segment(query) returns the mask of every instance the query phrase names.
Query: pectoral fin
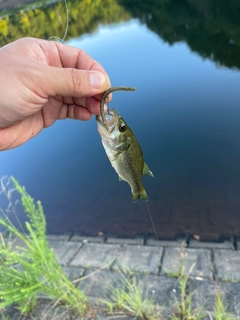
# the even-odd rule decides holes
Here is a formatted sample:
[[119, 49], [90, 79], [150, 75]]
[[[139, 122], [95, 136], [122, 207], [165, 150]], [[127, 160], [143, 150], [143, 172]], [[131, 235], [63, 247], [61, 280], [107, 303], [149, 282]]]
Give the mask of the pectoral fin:
[[120, 152], [125, 151], [130, 147], [132, 139], [130, 138], [132, 137], [128, 137], [126, 140], [126, 141], [123, 142], [116, 146], [115, 145], [115, 150]]
[[150, 170], [147, 164], [144, 162], [143, 173], [144, 175], [148, 175], [154, 178], [154, 176], [152, 172]]

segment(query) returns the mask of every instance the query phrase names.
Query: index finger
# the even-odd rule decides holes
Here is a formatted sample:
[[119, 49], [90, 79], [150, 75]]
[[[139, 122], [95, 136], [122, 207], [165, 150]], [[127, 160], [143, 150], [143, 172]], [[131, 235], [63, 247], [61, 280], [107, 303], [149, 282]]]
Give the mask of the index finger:
[[[80, 50], [76, 64], [76, 67], [77, 69], [92, 70], [98, 71], [104, 73], [107, 77], [109, 81], [109, 87], [111, 87], [111, 84], [107, 73], [100, 63], [90, 57], [85, 51], [81, 50]], [[112, 94], [110, 94], [106, 99], [105, 101], [107, 102], [111, 101], [112, 97]], [[95, 98], [100, 101], [102, 96], [102, 94], [98, 95], [96, 95]]]
[[[100, 63], [99, 63], [86, 53], [85, 51], [78, 48], [55, 42], [48, 41], [36, 39], [38, 44], [45, 53], [46, 56], [48, 57], [49, 65], [57, 67], [69, 68], [73, 68], [83, 70], [89, 70], [98, 71], [106, 75], [108, 82], [108, 86], [106, 87], [111, 87], [110, 81], [107, 73]], [[100, 101], [103, 94], [99, 94], [94, 97]], [[106, 100], [106, 103], [110, 101], [112, 97], [111, 93]], [[53, 46], [55, 47], [53, 51]]]
[[[50, 65], [57, 67], [59, 67], [59, 62], [63, 68], [72, 68], [84, 70], [90, 70], [99, 71], [103, 73], [108, 76], [107, 73], [100, 63], [95, 60], [91, 57], [84, 51], [78, 48], [73, 47], [68, 45], [49, 41], [39, 40], [39, 45], [49, 59]], [[52, 46], [56, 46], [57, 52], [53, 50]], [[53, 58], [53, 52], [56, 53]], [[109, 83], [110, 85], [110, 80]]]

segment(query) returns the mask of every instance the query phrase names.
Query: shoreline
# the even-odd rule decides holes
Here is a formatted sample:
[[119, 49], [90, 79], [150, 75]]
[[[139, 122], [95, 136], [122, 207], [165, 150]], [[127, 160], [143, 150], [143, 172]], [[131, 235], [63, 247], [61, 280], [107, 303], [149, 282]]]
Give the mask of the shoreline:
[[[188, 294], [192, 296], [192, 303], [195, 308], [200, 308], [203, 304], [205, 312], [215, 307], [211, 302], [216, 300], [216, 293], [224, 294], [224, 300], [235, 316], [240, 316], [240, 242], [238, 241], [235, 246], [231, 241], [225, 241], [221, 243], [209, 242], [201, 242], [192, 239], [187, 243], [184, 238], [174, 241], [148, 239], [144, 244], [144, 238], [126, 239], [119, 238], [87, 237], [76, 235], [47, 235], [48, 241], [65, 273], [70, 279], [83, 278], [81, 282], [81, 288], [84, 292], [93, 306], [97, 306], [101, 297], [109, 295], [109, 286], [119, 286], [117, 280], [123, 266], [136, 277], [143, 294], [148, 290], [152, 291], [158, 307], [166, 306], [163, 310], [163, 319], [167, 319], [174, 309], [174, 305], [171, 301], [181, 299], [177, 284], [181, 276], [180, 272], [183, 256], [184, 258], [185, 272], [188, 277]], [[92, 319], [104, 320], [107, 316], [98, 311]], [[21, 242], [17, 239], [13, 246], [13, 250], [21, 251]], [[42, 319], [41, 308], [36, 308], [37, 312], [36, 319]], [[71, 317], [65, 319], [80, 319]], [[123, 319], [133, 319], [131, 316]], [[43, 299], [39, 303], [44, 303]]]

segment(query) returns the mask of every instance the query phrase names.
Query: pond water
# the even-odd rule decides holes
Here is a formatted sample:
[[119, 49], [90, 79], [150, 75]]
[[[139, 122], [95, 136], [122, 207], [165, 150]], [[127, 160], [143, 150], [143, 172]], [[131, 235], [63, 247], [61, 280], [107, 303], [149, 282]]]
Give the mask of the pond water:
[[[138, 2], [140, 1], [106, 1], [98, 8], [90, 1], [69, 1], [69, 33], [65, 43], [83, 49], [101, 63], [109, 74], [112, 86], [124, 85], [137, 87], [137, 92], [115, 92], [109, 106], [119, 112], [134, 132], [142, 148], [147, 163], [156, 178], [143, 177], [143, 182], [149, 196], [148, 203], [159, 238], [170, 239], [186, 235], [204, 240], [218, 240], [240, 235], [240, 27], [238, 23], [240, 16], [240, 4], [236, 1], [204, 1], [197, 4], [193, 1], [159, 1]], [[23, 146], [0, 153], [0, 176], [13, 175], [35, 199], [40, 199], [44, 207], [49, 233], [75, 232], [84, 235], [114, 235], [120, 237], [133, 237], [139, 235], [154, 235], [153, 230], [144, 201], [132, 204], [130, 188], [124, 181], [120, 183], [104, 152], [97, 130], [96, 122], [93, 118], [87, 122], [67, 120], [59, 121]], [[28, 9], [13, 12], [1, 33], [0, 44], [4, 44], [22, 36], [35, 36], [48, 39], [52, 35], [63, 36], [65, 26], [64, 3], [54, 5]], [[0, 199], [1, 208], [6, 205], [3, 195]], [[19, 217], [22, 223], [24, 219], [19, 207]], [[27, 17], [29, 26], [23, 27]], [[54, 17], [50, 12], [59, 12]], [[6, 18], [2, 17], [2, 26]], [[49, 33], [44, 29], [49, 26]]]

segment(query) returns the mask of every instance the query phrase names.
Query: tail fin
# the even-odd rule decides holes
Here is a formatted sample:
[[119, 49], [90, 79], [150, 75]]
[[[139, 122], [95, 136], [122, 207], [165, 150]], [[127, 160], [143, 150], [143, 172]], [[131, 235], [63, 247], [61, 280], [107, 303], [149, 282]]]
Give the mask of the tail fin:
[[140, 191], [141, 192], [135, 193], [133, 191], [132, 195], [133, 199], [133, 202], [135, 202], [140, 199], [145, 200], [143, 201], [148, 201], [148, 196], [144, 188]]

